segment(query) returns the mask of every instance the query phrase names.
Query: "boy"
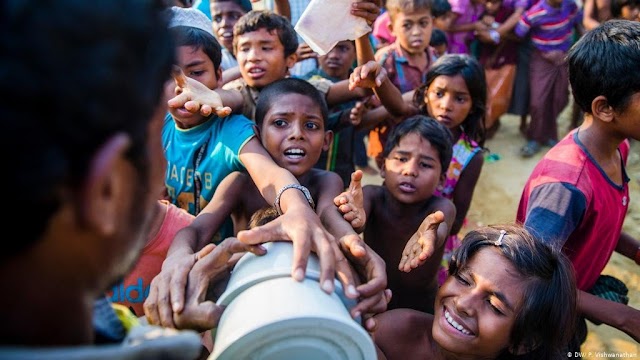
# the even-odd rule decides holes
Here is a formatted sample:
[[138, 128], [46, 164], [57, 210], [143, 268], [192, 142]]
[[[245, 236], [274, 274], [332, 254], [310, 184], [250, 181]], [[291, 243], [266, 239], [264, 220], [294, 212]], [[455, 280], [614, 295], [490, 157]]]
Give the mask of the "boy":
[[222, 58], [220, 66], [223, 70], [222, 84], [240, 77], [237, 60], [233, 52], [233, 27], [240, 17], [252, 10], [252, 6], [249, 0], [210, 0], [210, 15], [212, 23], [213, 32], [221, 46], [222, 54]]
[[[579, 291], [578, 309], [584, 317], [596, 323], [602, 322], [621, 330], [640, 342], [640, 311], [620, 303], [595, 296], [605, 281], [600, 275], [614, 250], [640, 264], [640, 242], [621, 230], [629, 202], [628, 178], [624, 169], [629, 149], [628, 137], [640, 141], [638, 118], [640, 112], [640, 73], [636, 70], [640, 59], [640, 23], [621, 20], [610, 20], [585, 34], [569, 51], [568, 58], [570, 83], [576, 101], [585, 114], [583, 124], [564, 138], [545, 155], [533, 171], [526, 184], [518, 208], [517, 219], [542, 240], [561, 246], [573, 264]], [[586, 324], [581, 320], [574, 345], [576, 352], [586, 335]]]
[[[383, 263], [378, 255], [366, 250], [358, 235], [336, 210], [332, 199], [343, 190], [343, 184], [338, 175], [332, 172], [313, 168], [322, 152], [331, 143], [332, 131], [325, 131], [325, 123], [328, 112], [323, 96], [309, 83], [302, 79], [289, 78], [279, 80], [264, 88], [257, 105], [256, 119], [262, 143], [278, 165], [288, 170], [299, 179], [301, 184], [308, 188], [316, 206], [316, 211], [326, 227], [336, 237], [337, 241], [357, 255], [349, 257], [355, 261], [356, 268], [362, 267], [364, 279], [369, 283], [355, 289], [352, 279], [340, 279], [348, 284], [346, 293], [351, 299], [360, 295], [366, 300], [351, 311], [355, 314], [372, 307], [376, 312], [383, 311], [386, 304], [383, 294], [386, 282]], [[178, 232], [169, 252], [167, 262], [162, 269], [167, 272], [172, 272], [168, 264], [174, 261], [174, 256], [180, 258], [184, 252], [191, 253], [207, 244], [227, 216], [232, 215], [236, 230], [247, 229], [249, 221], [255, 212], [270, 205], [261, 197], [258, 189], [250, 177], [243, 173], [235, 172], [226, 177], [219, 186], [212, 200], [196, 218], [193, 224]], [[349, 276], [349, 269], [339, 269], [339, 273]], [[197, 275], [191, 271], [189, 277], [200, 278], [207, 275]], [[206, 293], [206, 287], [196, 290]], [[366, 265], [371, 268], [368, 274], [365, 269]], [[197, 282], [206, 285], [208, 281]]]
[[[42, 359], [57, 358], [195, 359], [201, 353], [198, 334], [139, 325], [127, 333], [108, 303], [95, 312], [95, 299], [104, 299], [104, 292], [130, 269], [144, 244], [157, 199], [163, 188], [163, 156], [159, 133], [167, 104], [162, 95], [164, 84], [169, 78], [176, 48], [167, 31], [166, 7], [163, 1], [111, 1], [102, 3], [97, 11], [95, 3], [63, 0], [48, 2], [17, 0], [0, 4], [0, 27], [3, 34], [12, 34], [0, 41], [1, 53], [12, 55], [1, 57], [3, 95], [0, 100], [3, 130], [0, 146], [13, 173], [4, 178], [4, 183], [10, 190], [5, 197], [13, 208], [5, 222], [18, 225], [28, 213], [28, 225], [21, 228], [19, 236], [5, 243], [0, 260], [0, 284], [12, 292], [1, 298], [2, 316], [0, 323], [0, 358]], [[108, 339], [95, 331], [94, 323], [102, 323], [107, 318], [117, 325], [109, 344], [99, 342]], [[44, 108], [15, 105], [39, 103]], [[28, 134], [28, 140], [15, 134]]]
[[[383, 258], [387, 267], [388, 286], [394, 294], [387, 308], [410, 308], [425, 312], [433, 313], [434, 300], [438, 285], [436, 277], [443, 253], [445, 241], [455, 217], [456, 209], [451, 201], [433, 194], [437, 186], [442, 185], [452, 156], [451, 134], [447, 128], [433, 119], [422, 115], [417, 115], [406, 119], [393, 129], [385, 147], [384, 160], [380, 173], [384, 180], [383, 186], [367, 185], [362, 188], [362, 198], [364, 213], [366, 220], [363, 233], [365, 243]], [[413, 263], [410, 268], [406, 263], [406, 252], [417, 248], [431, 247], [431, 255], [420, 267]], [[432, 233], [437, 237], [428, 241], [420, 238], [433, 223], [438, 224]], [[349, 198], [348, 205], [357, 204], [357, 195], [349, 190], [338, 197]], [[352, 221], [352, 215], [341, 206], [340, 211], [344, 213], [345, 219]], [[336, 198], [336, 205], [346, 203]], [[352, 182], [351, 188], [359, 187]]]
[[[195, 215], [209, 202], [218, 184], [225, 176], [234, 171], [247, 171], [255, 182], [264, 198], [271, 202], [277, 199], [282, 202], [283, 216], [268, 225], [271, 229], [288, 224], [278, 236], [293, 240], [295, 248], [307, 249], [297, 252], [292, 271], [295, 279], [302, 281], [306, 267], [304, 259], [309, 248], [309, 241], [313, 243], [321, 261], [322, 270], [321, 279], [334, 279], [334, 243], [330, 234], [323, 228], [317, 215], [309, 205], [310, 198], [293, 175], [276, 164], [255, 136], [253, 122], [242, 116], [237, 115], [227, 116], [209, 115], [204, 106], [200, 108], [201, 99], [198, 95], [230, 94], [239, 98], [237, 93], [214, 90], [220, 75], [220, 47], [213, 35], [207, 19], [199, 10], [173, 7], [170, 31], [177, 44], [177, 62], [181, 71], [194, 78], [186, 79], [183, 74], [175, 75], [177, 96], [169, 102], [170, 109], [161, 132], [167, 165], [165, 181], [172, 202]], [[252, 240], [260, 241], [266, 233], [261, 229], [255, 229], [247, 236], [254, 236]], [[179, 313], [182, 308], [182, 297], [172, 298], [174, 310]], [[225, 234], [220, 239], [233, 234], [232, 224], [228, 223]], [[189, 269], [192, 265], [192, 255], [182, 264]], [[162, 303], [162, 310], [172, 305]], [[334, 288], [326, 288], [330, 293]]]
[[[375, 54], [375, 60], [380, 63], [386, 69], [389, 80], [403, 93], [411, 91], [419, 87], [425, 80], [425, 76], [435, 56], [429, 45], [433, 26], [430, 0], [388, 0], [385, 6], [390, 17], [390, 29], [396, 40], [390, 45], [379, 50]], [[387, 137], [394, 126], [393, 120], [388, 120], [371, 131], [369, 146], [369, 156], [376, 158], [383, 151], [382, 147], [385, 143]]]
[[[250, 119], [254, 119], [255, 106], [260, 90], [274, 81], [287, 77], [289, 69], [297, 62], [296, 51], [298, 47], [298, 40], [294, 29], [287, 18], [268, 11], [254, 10], [241, 17], [234, 27], [234, 48], [242, 78], [223, 85], [223, 89], [237, 90], [241, 93], [241, 97], [230, 100], [230, 106], [235, 110], [241, 108], [240, 112]], [[312, 84], [326, 95], [327, 102], [330, 106], [367, 95], [367, 91], [349, 92], [347, 80], [333, 85], [329, 80], [312, 80]], [[375, 6], [373, 2], [366, 1], [354, 2], [354, 8], [358, 6], [365, 8]], [[363, 17], [370, 13], [362, 10]]]
[[434, 52], [434, 62], [438, 58], [446, 54], [448, 46], [448, 42], [446, 34], [442, 29], [434, 28], [432, 32], [431, 38], [429, 44], [433, 48]]
[[541, 0], [523, 14], [514, 31], [518, 37], [523, 38], [529, 33], [534, 47], [531, 54], [529, 68], [530, 102], [529, 108], [531, 119], [526, 135], [527, 143], [520, 149], [520, 155], [525, 158], [531, 157], [540, 151], [542, 146], [552, 146], [556, 144], [558, 139], [557, 126], [557, 118], [568, 102], [568, 85], [567, 66], [564, 59], [568, 50], [572, 43], [574, 27], [580, 35], [583, 31], [581, 24], [581, 12], [574, 0]]

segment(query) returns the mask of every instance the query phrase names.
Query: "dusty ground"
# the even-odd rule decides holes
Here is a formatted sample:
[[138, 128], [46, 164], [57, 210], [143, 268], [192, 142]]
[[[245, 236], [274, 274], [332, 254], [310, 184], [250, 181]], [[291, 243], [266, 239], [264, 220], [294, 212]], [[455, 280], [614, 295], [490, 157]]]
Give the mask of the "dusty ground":
[[[468, 222], [463, 232], [481, 225], [513, 221], [522, 189], [527, 178], [542, 154], [529, 159], [523, 159], [517, 154], [524, 141], [518, 130], [519, 117], [507, 115], [502, 118], [502, 125], [495, 137], [487, 142], [486, 146], [494, 153], [498, 155], [500, 159], [494, 162], [485, 162], [468, 215]], [[595, 352], [622, 353], [617, 357], [636, 358], [640, 359], [640, 347], [633, 339], [624, 333], [606, 325], [596, 326], [589, 322], [589, 335], [582, 349], [587, 359], [602, 359], [602, 355], [598, 356]], [[627, 169], [631, 180], [631, 204], [623, 229], [640, 239], [640, 143], [634, 141]], [[640, 310], [640, 267], [631, 260], [614, 253], [604, 272], [620, 279], [626, 283], [629, 288], [630, 305]], [[562, 136], [566, 133], [568, 124], [568, 109], [560, 116], [559, 127]], [[381, 183], [379, 176], [365, 176], [364, 183]]]

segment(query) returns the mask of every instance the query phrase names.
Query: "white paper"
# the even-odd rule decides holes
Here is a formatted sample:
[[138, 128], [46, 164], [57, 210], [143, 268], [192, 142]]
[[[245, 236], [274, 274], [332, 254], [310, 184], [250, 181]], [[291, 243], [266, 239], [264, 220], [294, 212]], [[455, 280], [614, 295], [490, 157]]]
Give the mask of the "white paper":
[[295, 30], [314, 51], [321, 55], [328, 53], [339, 41], [348, 40], [354, 40], [371, 31], [371, 27], [367, 24], [365, 19], [350, 14], [351, 5], [355, 0], [311, 0], [295, 26]]

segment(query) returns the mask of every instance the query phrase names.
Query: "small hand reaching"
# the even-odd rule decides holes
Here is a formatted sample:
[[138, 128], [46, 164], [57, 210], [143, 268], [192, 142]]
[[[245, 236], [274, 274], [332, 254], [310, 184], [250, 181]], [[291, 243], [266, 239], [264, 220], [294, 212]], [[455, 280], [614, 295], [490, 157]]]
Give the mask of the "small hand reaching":
[[220, 117], [228, 116], [231, 112], [231, 108], [224, 106], [219, 95], [215, 91], [210, 89], [198, 81], [194, 79], [187, 77], [179, 67], [174, 66], [172, 73], [176, 86], [175, 91], [176, 96], [168, 101], [168, 106], [172, 108], [179, 108], [183, 107], [190, 112], [195, 114], [199, 112], [203, 116], [209, 116], [215, 111], [216, 115]]
[[438, 210], [425, 218], [416, 232], [408, 241], [403, 251], [401, 260], [398, 267], [400, 271], [409, 272], [421, 265], [434, 253], [438, 238], [437, 230], [439, 226], [444, 220], [444, 213]]
[[388, 79], [387, 72], [380, 64], [374, 61], [369, 61], [363, 65], [356, 67], [349, 77], [349, 90], [353, 90], [358, 87], [363, 88], [375, 88], [381, 86], [384, 81]]
[[366, 215], [364, 209], [364, 199], [361, 180], [362, 182], [363, 173], [361, 170], [357, 170], [351, 174], [351, 181], [348, 189], [334, 198], [334, 203], [342, 214], [344, 219], [349, 222], [356, 232], [361, 233], [364, 229], [366, 222]]

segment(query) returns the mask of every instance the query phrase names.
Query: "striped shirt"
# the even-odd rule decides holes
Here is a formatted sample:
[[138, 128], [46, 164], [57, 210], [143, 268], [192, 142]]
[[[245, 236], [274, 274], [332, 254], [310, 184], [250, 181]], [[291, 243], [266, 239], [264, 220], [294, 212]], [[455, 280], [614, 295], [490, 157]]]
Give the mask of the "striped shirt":
[[556, 50], [567, 52], [573, 41], [573, 28], [581, 22], [582, 18], [582, 11], [577, 5], [574, 0], [563, 0], [561, 6], [556, 8], [549, 5], [546, 0], [541, 0], [525, 12], [516, 26], [515, 30], [516, 36], [523, 37], [530, 33], [533, 44], [540, 52], [548, 52]]

